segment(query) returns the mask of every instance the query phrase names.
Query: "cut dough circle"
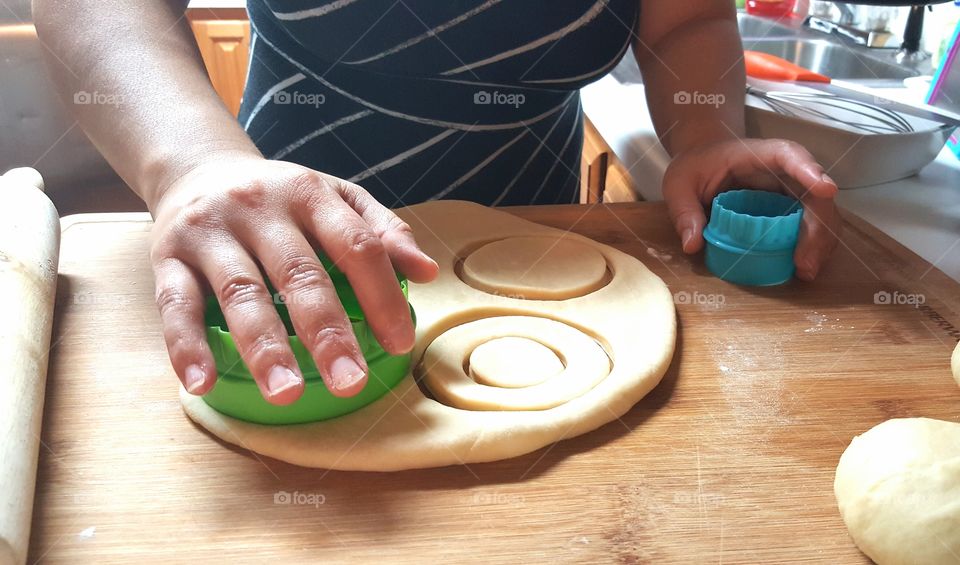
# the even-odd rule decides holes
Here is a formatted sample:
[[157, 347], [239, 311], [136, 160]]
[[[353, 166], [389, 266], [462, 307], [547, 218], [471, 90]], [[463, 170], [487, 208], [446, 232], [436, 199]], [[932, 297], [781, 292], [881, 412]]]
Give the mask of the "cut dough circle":
[[[409, 285], [409, 299], [417, 314], [417, 343], [412, 353], [414, 367], [421, 371], [426, 348], [448, 330], [483, 319], [512, 316], [555, 321], [566, 328], [599, 338], [608, 354], [609, 372], [585, 392], [551, 408], [498, 411], [460, 409], [432, 399], [423, 392], [411, 373], [386, 396], [355, 412], [328, 421], [286, 426], [258, 425], [230, 418], [210, 408], [203, 400], [181, 389], [180, 396], [185, 413], [195, 422], [224, 441], [296, 465], [343, 470], [387, 471], [493, 461], [526, 454], [558, 441], [589, 432], [623, 415], [660, 382], [671, 361], [677, 334], [673, 297], [665, 284], [636, 258], [578, 235], [535, 224], [512, 215], [467, 202], [436, 201], [397, 210], [398, 216], [410, 225], [421, 248], [438, 262], [440, 272], [434, 283]], [[491, 234], [504, 238], [538, 238], [573, 241], [598, 253], [613, 275], [600, 288], [576, 298], [555, 301], [517, 300], [479, 290], [463, 281], [456, 271], [464, 258], [490, 240]], [[540, 336], [503, 334], [547, 343]], [[568, 351], [555, 350], [569, 362]]]
[[517, 388], [535, 385], [555, 376], [564, 370], [564, 363], [555, 352], [538, 341], [524, 337], [507, 336], [493, 339], [477, 346], [469, 356], [469, 376], [478, 384], [504, 388]]
[[925, 418], [891, 419], [854, 438], [841, 457], [837, 468], [834, 489], [841, 515], [853, 539], [862, 551], [880, 565], [916, 563], [931, 565], [955, 563], [960, 552], [960, 424]]
[[[427, 346], [422, 361], [423, 381], [437, 399], [447, 405], [470, 410], [544, 410], [558, 406], [584, 394], [605, 378], [610, 370], [609, 360], [602, 348], [588, 335], [570, 326], [550, 319], [528, 316], [501, 316], [481, 319], [456, 326], [443, 333]], [[524, 388], [502, 388], [480, 384], [470, 378], [464, 367], [476, 348], [493, 338], [500, 338], [507, 336], [533, 336], [554, 351], [562, 351], [564, 356], [564, 368], [552, 378]]]
[[467, 256], [463, 264], [463, 280], [475, 288], [491, 293], [513, 298], [532, 300], [561, 300], [583, 296], [603, 286], [607, 272], [607, 264], [602, 254], [594, 248], [570, 237], [512, 237], [488, 243]]

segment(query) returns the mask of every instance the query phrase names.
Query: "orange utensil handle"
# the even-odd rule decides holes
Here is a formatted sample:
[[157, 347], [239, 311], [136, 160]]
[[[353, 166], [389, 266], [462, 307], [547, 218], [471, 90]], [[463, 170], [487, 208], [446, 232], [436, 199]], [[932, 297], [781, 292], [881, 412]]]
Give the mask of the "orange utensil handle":
[[779, 57], [772, 55], [754, 51], [744, 50], [744, 58], [747, 75], [756, 78], [779, 81], [804, 81], [830, 83], [831, 79], [824, 75], [816, 73]]

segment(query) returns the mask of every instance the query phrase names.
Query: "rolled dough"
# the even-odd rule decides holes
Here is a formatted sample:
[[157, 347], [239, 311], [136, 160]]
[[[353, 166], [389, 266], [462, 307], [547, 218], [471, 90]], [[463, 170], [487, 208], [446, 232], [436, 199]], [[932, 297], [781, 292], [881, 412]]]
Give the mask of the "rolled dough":
[[886, 421], [855, 438], [842, 455], [837, 468], [834, 488], [840, 512], [854, 541], [863, 552], [880, 565], [922, 563], [927, 565], [952, 564], [960, 562], [960, 424], [925, 418], [906, 418]]
[[[409, 299], [417, 314], [417, 344], [413, 352], [414, 366], [425, 380], [431, 373], [424, 355], [434, 341], [463, 326], [487, 328], [491, 335], [471, 350], [500, 337], [526, 338], [548, 346], [567, 368], [531, 387], [499, 387], [491, 380], [485, 385], [470, 381], [470, 386], [491, 388], [508, 395], [558, 380], [580, 352], [555, 349], [548, 335], [528, 335], [511, 326], [508, 316], [522, 319], [523, 329], [552, 327], [587, 337], [608, 368], [598, 380], [552, 407], [534, 406], [506, 411], [459, 408], [427, 396], [411, 374], [386, 396], [356, 412], [329, 421], [289, 426], [266, 426], [239, 421], [216, 412], [200, 399], [181, 390], [180, 396], [186, 415], [219, 438], [262, 454], [298, 465], [346, 470], [387, 471], [493, 461], [525, 454], [563, 439], [581, 435], [620, 417], [659, 383], [672, 358], [677, 330], [672, 296], [663, 282], [634, 257], [580, 236], [536, 224], [476, 204], [454, 201], [437, 201], [397, 210], [398, 215], [410, 224], [421, 247], [440, 264], [440, 277], [429, 285], [410, 284]], [[529, 249], [524, 242], [530, 240], [574, 242], [575, 246], [561, 246], [580, 257], [599, 254], [610, 277], [597, 289], [567, 300], [531, 300], [487, 292], [465, 282], [457, 271], [475, 252], [493, 240], [502, 241], [506, 272], [517, 273], [511, 249]], [[539, 259], [535, 271], [555, 273], [557, 281], [568, 275], [570, 263], [564, 254], [551, 253]], [[476, 269], [477, 276], [496, 280], [497, 263], [487, 264]]]

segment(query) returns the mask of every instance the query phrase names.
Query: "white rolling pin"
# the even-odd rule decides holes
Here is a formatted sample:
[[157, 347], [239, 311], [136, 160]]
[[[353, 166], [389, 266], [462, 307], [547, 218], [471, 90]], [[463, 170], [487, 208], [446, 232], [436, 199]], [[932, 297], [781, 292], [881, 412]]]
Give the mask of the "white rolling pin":
[[14, 169], [0, 177], [0, 287], [0, 565], [20, 565], [26, 562], [36, 480], [42, 417], [59, 256], [60, 224], [56, 209], [44, 193], [42, 177], [34, 169]]

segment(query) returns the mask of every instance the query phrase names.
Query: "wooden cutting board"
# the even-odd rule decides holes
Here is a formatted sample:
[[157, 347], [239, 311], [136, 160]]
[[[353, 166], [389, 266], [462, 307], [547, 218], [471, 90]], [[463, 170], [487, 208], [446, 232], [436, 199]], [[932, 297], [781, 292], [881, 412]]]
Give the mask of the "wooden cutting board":
[[[511, 208], [520, 217], [581, 233], [634, 255], [665, 280], [675, 294], [680, 325], [677, 353], [661, 385], [623, 418], [596, 431], [516, 459], [495, 463], [386, 474], [337, 472], [293, 467], [214, 440], [183, 416], [159, 329], [148, 256], [149, 218], [144, 215], [91, 215], [64, 218], [56, 325], [49, 373], [30, 562], [122, 563], [163, 561], [288, 562], [394, 561], [740, 563], [809, 561], [865, 563], [850, 539], [835, 507], [832, 486], [836, 461], [852, 437], [889, 418], [918, 415], [958, 421], [960, 391], [950, 376], [949, 356], [960, 334], [960, 285], [857, 218], [846, 216], [843, 244], [815, 284], [795, 281], [775, 288], [739, 288], [709, 275], [700, 256], [683, 257], [661, 204]], [[875, 304], [875, 297], [904, 301], [922, 296], [924, 304]]]

